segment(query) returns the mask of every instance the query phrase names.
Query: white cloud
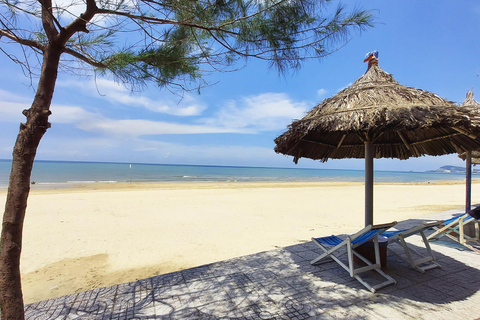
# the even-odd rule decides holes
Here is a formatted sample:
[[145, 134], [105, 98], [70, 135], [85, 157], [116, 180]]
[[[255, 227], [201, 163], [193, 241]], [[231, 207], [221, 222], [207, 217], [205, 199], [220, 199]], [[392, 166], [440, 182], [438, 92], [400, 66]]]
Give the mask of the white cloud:
[[[196, 120], [192, 122], [176, 122], [158, 121], [150, 119], [134, 119], [130, 115], [130, 119], [115, 119], [104, 114], [103, 109], [96, 109], [99, 111], [88, 111], [97, 108], [89, 106], [81, 106], [58, 104], [52, 104], [50, 120], [51, 124], [67, 124], [84, 131], [110, 137], [136, 137], [152, 135], [177, 134], [200, 134], [229, 133], [250, 134], [265, 131], [284, 129], [293, 119], [303, 116], [307, 109], [306, 103], [292, 101], [286, 94], [278, 93], [266, 93], [260, 95], [245, 97], [238, 101], [228, 101], [213, 117]], [[21, 111], [28, 108], [29, 104], [22, 102], [23, 98], [0, 90], [0, 111], [3, 115], [3, 122], [16, 122], [25, 121]], [[126, 99], [132, 103], [145, 104], [152, 100], [148, 98], [136, 99], [132, 96], [115, 95], [117, 100]], [[118, 88], [111, 82], [105, 82], [104, 89], [113, 92]], [[188, 109], [182, 108], [184, 114]], [[109, 86], [114, 88], [112, 91]]]
[[248, 129], [252, 132], [266, 131], [283, 129], [294, 119], [302, 117], [308, 109], [307, 104], [303, 102], [298, 102], [292, 101], [285, 93], [265, 93], [254, 96], [245, 97], [238, 102], [233, 100], [226, 103], [217, 113], [214, 117], [201, 119], [200, 122], [209, 125], [239, 129], [241, 128]]
[[[61, 19], [63, 23], [68, 23], [72, 20], [80, 16], [86, 9], [86, 5], [85, 1], [81, 0], [53, 0], [54, 13], [61, 14]], [[120, 5], [120, 8], [125, 11], [129, 9], [131, 10], [135, 8], [135, 0], [124, 0], [122, 1], [97, 1], [97, 6], [102, 9], [119, 10], [117, 5]], [[109, 15], [95, 15], [91, 22], [99, 26], [104, 27], [108, 26]]]
[[280, 166], [292, 163], [291, 159], [282, 156], [275, 153], [272, 148], [252, 146], [242, 146], [222, 144], [218, 145], [197, 145], [186, 143], [175, 143], [142, 139], [131, 137], [116, 140], [100, 138], [77, 139], [79, 138], [65, 139], [59, 136], [46, 135], [42, 141], [42, 145], [37, 154], [39, 159], [54, 159], [88, 161], [116, 161], [121, 162], [181, 164], [216, 165], [252, 165], [256, 163], [261, 163]]
[[86, 5], [83, 1], [61, 0], [53, 0], [53, 6], [54, 8], [58, 8], [58, 10], [54, 10], [69, 18], [69, 19], [73, 19], [80, 16], [86, 9]]
[[54, 105], [52, 108], [52, 115], [50, 119], [52, 123], [71, 124], [80, 129], [89, 132], [98, 133], [103, 135], [121, 137], [136, 137], [148, 135], [177, 134], [195, 134], [218, 133], [241, 133], [242, 131], [238, 129], [234, 129], [201, 125], [194, 125], [138, 119], [111, 119], [95, 113], [89, 112], [80, 107]]
[[186, 93], [183, 98], [177, 97], [177, 100], [173, 100], [170, 96], [169, 99], [165, 94], [158, 98], [151, 98], [137, 94], [132, 93], [113, 81], [105, 79], [98, 79], [94, 81], [83, 82], [77, 81], [58, 82], [58, 86], [69, 87], [74, 86], [83, 90], [83, 92], [91, 96], [100, 97], [100, 95], [112, 103], [119, 103], [131, 107], [141, 107], [156, 113], [161, 113], [179, 116], [195, 116], [201, 114], [207, 107], [191, 95]]
[[0, 114], [1, 112], [0, 122], [25, 122], [25, 116], [23, 116], [22, 111], [29, 108], [29, 105], [27, 104], [16, 102], [12, 102], [2, 101], [0, 107]]
[[[0, 89], [0, 100], [2, 101], [21, 102], [27, 104], [30, 102], [31, 103], [30, 97], [26, 96], [21, 96], [14, 94], [11, 93], [11, 92]], [[34, 94], [32, 92], [32, 98]]]
[[0, 90], [0, 122], [25, 122], [25, 117], [22, 113], [23, 110], [30, 108], [31, 104], [31, 97], [27, 97], [16, 95], [4, 90]]
[[223, 164], [242, 165], [252, 162], [252, 155], [255, 155], [255, 161], [261, 161], [267, 159], [271, 159], [277, 157], [274, 151], [270, 148], [251, 146], [223, 145], [197, 145], [169, 143], [154, 141], [137, 140], [134, 152], [142, 153], [146, 153], [164, 163], [206, 164]]
[[218, 133], [242, 133], [242, 131], [238, 129], [225, 128], [209, 126], [184, 124], [156, 121], [136, 119], [124, 120], [103, 119], [99, 120], [79, 123], [77, 127], [86, 131], [103, 133], [108, 135], [121, 136], [129, 136], [136, 137], [148, 135], [179, 134], [195, 134]]
[[51, 123], [73, 124], [77, 124], [94, 121], [98, 121], [103, 120], [103, 116], [97, 113], [87, 111], [81, 107], [75, 106], [69, 106], [52, 104], [51, 108], [52, 114], [49, 119]]
[[[52, 114], [49, 119], [52, 125], [59, 124], [70, 124], [77, 128], [85, 131], [109, 136], [124, 137], [136, 137], [150, 135], [175, 134], [196, 134], [219, 133], [248, 133], [248, 130], [243, 128], [219, 126], [204, 124], [190, 124], [142, 119], [113, 119], [105, 116], [98, 112], [91, 112], [82, 107], [78, 106], [56, 104], [52, 104], [51, 108]], [[9, 102], [12, 101], [21, 101], [22, 97], [9, 94], [0, 90], [0, 111], [2, 114], [0, 121], [11, 123], [25, 121], [25, 117], [22, 114], [22, 110], [29, 108], [29, 104], [21, 102]], [[7, 98], [5, 101], [1, 98]]]
[[322, 98], [327, 94], [327, 90], [322, 88], [317, 91], [317, 95]]
[[[308, 110], [311, 105], [305, 102], [293, 101], [286, 93], [263, 93], [256, 95], [244, 97], [239, 100], [231, 100], [224, 102], [213, 116], [193, 120], [197, 125], [176, 124], [168, 125], [161, 123], [164, 129], [151, 130], [152, 134], [163, 134], [165, 130], [172, 134], [193, 133], [253, 133], [284, 129], [294, 119], [301, 118]], [[161, 98], [156, 99], [149, 95], [133, 95], [114, 81], [100, 79], [95, 82], [60, 82], [59, 86], [77, 87], [87, 94], [94, 95], [98, 98], [106, 99], [113, 104], [120, 104], [131, 107], [141, 107], [156, 113], [160, 113], [183, 117], [187, 116], [198, 117], [208, 107], [200, 99], [187, 93], [180, 101], [173, 101], [172, 96], [164, 93]], [[151, 122], [146, 122], [146, 128], [152, 128]], [[102, 131], [108, 128], [104, 125]]]
[[120, 153], [130, 154], [129, 149], [127, 145], [122, 145], [123, 141], [117, 139], [101, 138], [103, 137], [87, 138], [84, 137], [80, 138], [68, 136], [55, 135], [47, 133], [42, 139], [41, 145], [37, 151], [37, 159], [46, 160], [56, 160], [97, 161], [109, 161], [118, 160], [115, 158], [119, 156], [114, 153], [115, 149]]
[[[72, 124], [76, 124], [93, 121], [98, 121], [104, 118], [99, 114], [90, 112], [78, 106], [71, 106], [52, 104], [51, 108], [52, 114], [49, 118], [50, 123]], [[20, 122], [25, 122], [26, 118], [22, 113], [23, 110], [30, 108], [31, 102], [23, 102], [28, 99], [18, 95], [12, 94], [2, 90], [0, 90], [0, 112], [1, 114], [0, 121], [9, 123]]]
[[195, 134], [218, 133], [243, 133], [242, 129], [233, 128], [217, 127], [205, 125], [196, 125], [168, 122], [139, 119], [114, 119], [108, 118], [100, 114], [87, 111], [81, 107], [76, 106], [52, 105], [52, 113], [50, 120], [53, 124], [57, 123], [62, 124], [71, 124], [80, 129], [89, 132], [96, 133], [108, 136], [123, 137], [136, 137], [150, 135], [175, 134]]

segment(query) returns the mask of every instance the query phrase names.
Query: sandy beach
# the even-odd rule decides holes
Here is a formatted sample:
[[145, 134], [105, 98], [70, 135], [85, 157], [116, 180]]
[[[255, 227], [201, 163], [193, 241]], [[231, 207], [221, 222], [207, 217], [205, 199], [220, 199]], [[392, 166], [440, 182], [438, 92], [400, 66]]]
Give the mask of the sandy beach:
[[[91, 184], [69, 189], [42, 190], [33, 188], [29, 198], [24, 230], [24, 242], [21, 266], [25, 302], [29, 303], [104, 286], [131, 281], [222, 260], [308, 241], [313, 236], [355, 232], [364, 225], [364, 183], [297, 183], [181, 183], [139, 184], [129, 183]], [[374, 194], [374, 222], [379, 223], [427, 217], [438, 212], [455, 209], [462, 210], [465, 199], [465, 186], [463, 182], [446, 182], [399, 184], [376, 184]], [[480, 203], [480, 181], [475, 181], [472, 187], [472, 203]], [[1, 191], [0, 198], [4, 204], [6, 191]]]

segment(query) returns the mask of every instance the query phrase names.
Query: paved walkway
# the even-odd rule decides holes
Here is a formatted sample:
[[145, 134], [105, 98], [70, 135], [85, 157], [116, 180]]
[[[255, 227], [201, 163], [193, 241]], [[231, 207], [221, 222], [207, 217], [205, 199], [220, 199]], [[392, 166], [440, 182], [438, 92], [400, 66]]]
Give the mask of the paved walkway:
[[[442, 268], [429, 270], [424, 274], [412, 270], [407, 263], [393, 255], [388, 255], [388, 272], [398, 283], [382, 289], [373, 295], [333, 261], [319, 266], [310, 266], [309, 261], [318, 255], [319, 250], [310, 242], [224, 261], [124, 284], [89, 291], [27, 305], [26, 310], [27, 319], [245, 319], [431, 319], [466, 320], [479, 318], [480, 292], [480, 255], [447, 241], [436, 241], [431, 245]], [[412, 236], [407, 240], [421, 251], [423, 246], [419, 236]], [[398, 227], [418, 224], [420, 220], [411, 220]], [[390, 245], [396, 252], [403, 252], [399, 245]], [[445, 212], [437, 217], [450, 217], [453, 212]]]

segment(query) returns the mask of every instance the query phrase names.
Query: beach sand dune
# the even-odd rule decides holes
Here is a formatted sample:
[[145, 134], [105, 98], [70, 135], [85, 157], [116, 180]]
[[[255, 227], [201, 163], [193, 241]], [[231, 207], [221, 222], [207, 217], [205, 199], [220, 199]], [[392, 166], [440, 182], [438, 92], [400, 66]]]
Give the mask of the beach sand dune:
[[[29, 198], [24, 230], [24, 243], [21, 262], [22, 280], [25, 302], [29, 303], [95, 288], [126, 282], [240, 256], [309, 241], [312, 236], [318, 236], [354, 232], [364, 225], [364, 183], [340, 183], [182, 183], [144, 184], [122, 183], [79, 186], [73, 189], [33, 190]], [[463, 210], [466, 188], [461, 181], [411, 184], [376, 184], [374, 196], [374, 222], [379, 223], [427, 217], [438, 212], [455, 209]], [[480, 202], [480, 184], [476, 181], [473, 185], [473, 203]], [[5, 202], [5, 191], [0, 197]]]

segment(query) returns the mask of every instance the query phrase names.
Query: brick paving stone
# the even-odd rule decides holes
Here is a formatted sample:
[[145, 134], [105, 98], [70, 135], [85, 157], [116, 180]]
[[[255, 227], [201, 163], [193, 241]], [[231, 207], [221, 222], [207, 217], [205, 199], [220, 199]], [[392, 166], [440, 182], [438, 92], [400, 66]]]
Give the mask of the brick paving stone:
[[159, 318], [164, 319], [169, 318], [169, 316], [182, 307], [181, 301], [177, 298], [166, 298], [164, 299], [155, 301], [155, 308], [156, 316]]
[[327, 270], [321, 266], [324, 266], [322, 265], [311, 265], [309, 261], [304, 261], [306, 262], [301, 262], [295, 265], [295, 271], [298, 273], [309, 273], [313, 274], [321, 272]]
[[298, 256], [299, 256], [305, 260], [310, 261], [318, 257], [319, 254], [315, 252], [311, 251], [301, 251], [294, 253]]
[[322, 315], [325, 311], [318, 304], [302, 294], [293, 294], [288, 296], [285, 296], [283, 300], [278, 302], [279, 307], [282, 311], [283, 315], [290, 319], [310, 319], [313, 317], [317, 317]]
[[323, 288], [335, 286], [335, 283], [326, 281], [321, 279], [317, 278], [313, 275], [303, 274], [305, 275], [300, 275], [284, 278], [283, 280], [298, 291], [303, 292], [317, 292], [322, 290]]
[[273, 273], [274, 273], [277, 278], [284, 278], [293, 276], [305, 273], [306, 272], [302, 271], [301, 266], [296, 264], [290, 263], [289, 264], [285, 263], [281, 263], [269, 268], [265, 267]]
[[201, 280], [211, 278], [216, 276], [213, 272], [214, 267], [210, 265], [206, 265], [204, 266], [200, 266], [180, 271], [186, 283], [187, 282], [198, 280]]
[[[296, 264], [303, 263], [308, 260], [307, 259], [301, 255], [304, 251], [300, 252], [293, 252], [289, 254], [289, 260], [290, 262]], [[310, 260], [312, 260], [311, 258]]]
[[318, 246], [313, 243], [314, 242], [309, 241], [308, 242], [304, 242], [299, 244], [285, 247], [282, 249], [291, 252], [296, 252], [303, 251], [307, 250], [318, 249]]
[[217, 278], [217, 280], [221, 286], [227, 289], [244, 287], [252, 284], [252, 282], [248, 276], [243, 273], [239, 272], [220, 277]]
[[151, 291], [153, 291], [154, 299], [163, 299], [169, 297], [174, 297], [183, 295], [188, 293], [188, 289], [186, 284], [182, 283], [179, 284], [170, 286], [164, 286], [156, 287]]
[[222, 276], [234, 273], [240, 272], [240, 271], [235, 263], [231, 261], [221, 261], [223, 262], [218, 262], [212, 270], [213, 275], [217, 276]]
[[260, 284], [265, 281], [266, 282], [273, 281], [271, 280], [277, 279], [276, 274], [269, 270], [259, 269], [254, 269], [256, 270], [251, 270], [245, 273], [246, 276], [254, 283], [258, 283]]
[[[329, 311], [329, 315], [333, 316], [336, 319], [352, 319], [356, 320], [371, 319], [375, 320], [378, 319], [385, 319], [373, 313], [370, 313], [366, 308], [362, 306], [353, 305], [348, 307], [339, 307], [333, 308]], [[386, 319], [394, 319], [393, 317], [389, 317]]]
[[171, 273], [152, 277], [151, 280], [153, 288], [160, 287], [170, 286], [182, 283], [184, 283], [184, 279], [181, 272], [175, 272]]

